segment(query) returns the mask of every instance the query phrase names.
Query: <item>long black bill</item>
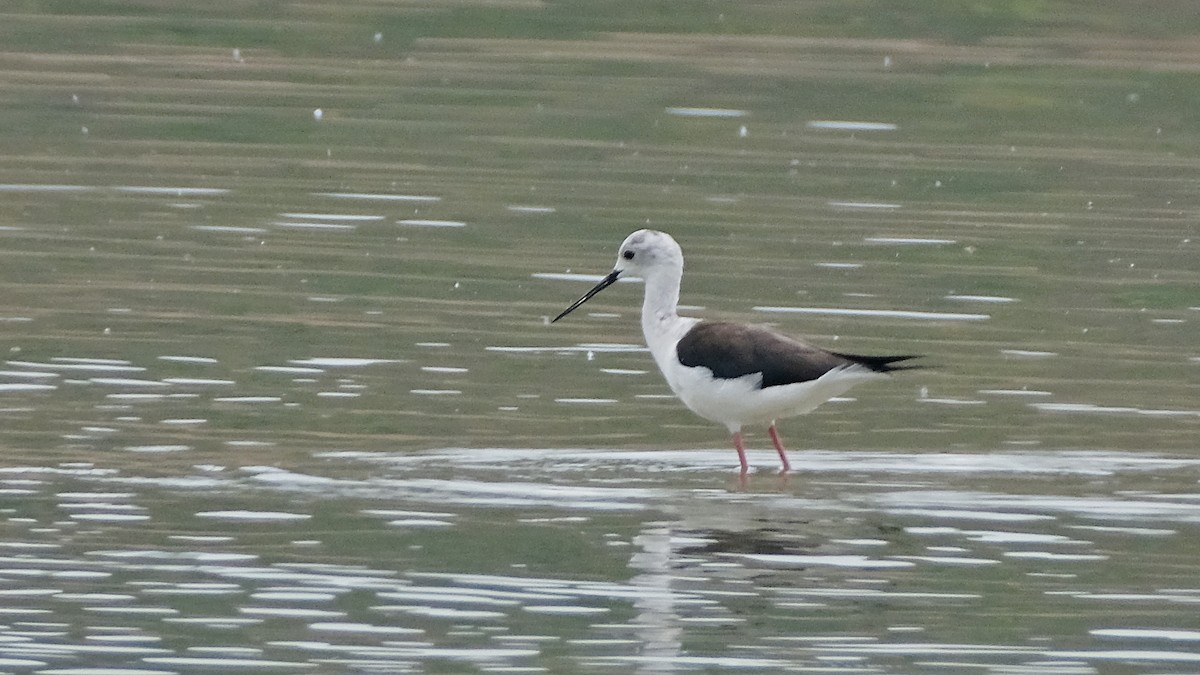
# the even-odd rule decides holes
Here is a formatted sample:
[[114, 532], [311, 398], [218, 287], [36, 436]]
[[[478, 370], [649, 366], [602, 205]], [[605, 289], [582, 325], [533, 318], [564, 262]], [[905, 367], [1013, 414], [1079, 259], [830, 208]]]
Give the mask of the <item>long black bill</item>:
[[552, 323], [557, 321], [576, 309], [604, 289], [616, 282], [620, 274], [620, 270], [614, 270], [606, 276], [594, 287], [563, 311], [550, 322]]

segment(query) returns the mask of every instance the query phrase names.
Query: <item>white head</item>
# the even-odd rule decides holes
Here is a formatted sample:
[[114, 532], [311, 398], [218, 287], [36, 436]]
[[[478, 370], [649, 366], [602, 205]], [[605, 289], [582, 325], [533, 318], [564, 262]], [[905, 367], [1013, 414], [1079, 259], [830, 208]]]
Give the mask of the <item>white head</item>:
[[643, 229], [630, 234], [620, 246], [614, 272], [624, 275], [646, 278], [665, 273], [679, 275], [683, 268], [683, 257], [681, 247], [669, 234], [655, 230]]
[[614, 283], [622, 276], [637, 276], [643, 278], [648, 284], [653, 283], [656, 278], [674, 278], [676, 292], [683, 267], [683, 257], [681, 248], [669, 234], [655, 230], [643, 229], [630, 234], [621, 244], [614, 269], [582, 297], [557, 316], [552, 322], [558, 320], [577, 308], [605, 288]]

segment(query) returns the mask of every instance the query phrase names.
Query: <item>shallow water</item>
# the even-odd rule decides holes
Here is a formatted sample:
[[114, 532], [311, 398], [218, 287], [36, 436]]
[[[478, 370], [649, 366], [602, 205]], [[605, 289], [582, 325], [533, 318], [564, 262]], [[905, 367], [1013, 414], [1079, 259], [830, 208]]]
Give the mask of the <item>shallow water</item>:
[[[1121, 17], [1131, 34], [1049, 38], [1034, 15], [980, 37], [951, 25], [885, 26], [756, 5], [709, 25], [698, 15], [589, 14], [585, 7], [457, 4], [458, 9], [291, 5], [269, 19], [240, 4], [169, 13], [155, 4], [107, 4], [104, 17], [26, 12], [5, 18], [0, 117], [0, 451], [0, 671], [49, 673], [723, 670], [1093, 672], [1192, 672], [1200, 661], [1196, 543], [1200, 528], [1200, 361], [1195, 170], [1200, 129], [1189, 121], [1195, 46], [1143, 16]], [[690, 415], [663, 385], [637, 333], [638, 284], [618, 284], [557, 325], [547, 321], [608, 270], [620, 239], [643, 225], [672, 231], [689, 258], [682, 299], [688, 313], [767, 323], [843, 351], [924, 353], [930, 368], [857, 390], [781, 427], [797, 471], [781, 479], [763, 430], [750, 430], [752, 477], [741, 485], [724, 431]]]
[[[7, 578], [3, 656], [12, 667], [47, 668], [86, 664], [99, 668], [296, 670], [307, 667], [384, 673], [441, 662], [446, 668], [582, 670], [603, 669], [847, 668], [865, 671], [938, 667], [1090, 671], [1115, 660], [1165, 670], [1196, 662], [1194, 534], [1200, 521], [1200, 459], [1123, 452], [1013, 451], [991, 453], [805, 452], [803, 473], [786, 479], [761, 473], [740, 489], [730, 475], [728, 450], [480, 449], [390, 453], [337, 450], [313, 454], [306, 472], [273, 465], [197, 466], [167, 475], [90, 465], [3, 469], [8, 535], [0, 574]], [[773, 453], [751, 453], [760, 465]]]

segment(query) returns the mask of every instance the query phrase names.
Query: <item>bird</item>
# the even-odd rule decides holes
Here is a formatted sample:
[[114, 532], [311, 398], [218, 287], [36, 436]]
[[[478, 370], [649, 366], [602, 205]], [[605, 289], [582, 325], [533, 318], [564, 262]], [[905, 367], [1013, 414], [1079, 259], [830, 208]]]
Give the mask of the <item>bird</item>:
[[694, 414], [727, 427], [739, 459], [742, 479], [750, 472], [742, 434], [744, 426], [765, 424], [781, 463], [781, 475], [792, 471], [777, 425], [778, 420], [807, 413], [859, 383], [889, 377], [888, 373], [922, 367], [906, 363], [919, 355], [874, 356], [830, 351], [759, 325], [683, 317], [677, 313], [684, 263], [682, 249], [673, 237], [662, 231], [643, 229], [631, 233], [619, 246], [615, 267], [591, 289], [550, 321], [559, 321], [622, 277], [641, 277], [645, 285], [641, 321], [644, 338], [653, 358], [671, 390]]

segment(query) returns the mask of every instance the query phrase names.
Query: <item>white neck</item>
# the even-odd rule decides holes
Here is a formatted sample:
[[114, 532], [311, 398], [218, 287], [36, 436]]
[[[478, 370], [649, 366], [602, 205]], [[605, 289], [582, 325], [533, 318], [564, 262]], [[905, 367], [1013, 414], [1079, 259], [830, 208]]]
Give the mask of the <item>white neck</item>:
[[654, 342], [654, 336], [659, 336], [670, 331], [678, 322], [677, 306], [680, 292], [681, 274], [673, 274], [667, 273], [645, 278], [645, 292], [641, 318], [643, 331], [648, 343]]
[[668, 273], [647, 278], [642, 313], [642, 327], [646, 343], [656, 363], [673, 391], [679, 393], [681, 384], [677, 381], [678, 376], [676, 342], [698, 321], [690, 318], [681, 318], [677, 312], [681, 275], [678, 270], [674, 274]]

